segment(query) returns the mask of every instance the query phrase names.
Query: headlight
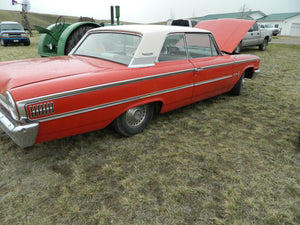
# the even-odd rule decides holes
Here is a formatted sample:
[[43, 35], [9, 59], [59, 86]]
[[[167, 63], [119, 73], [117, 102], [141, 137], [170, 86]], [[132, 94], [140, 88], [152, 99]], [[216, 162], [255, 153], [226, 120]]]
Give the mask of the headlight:
[[3, 35], [2, 33], [2, 38], [8, 38], [10, 36], [8, 34], [4, 33]]
[[24, 38], [28, 38], [28, 35], [26, 34], [21, 34], [21, 37]]
[[7, 101], [9, 111], [11, 115], [14, 120], [19, 120], [19, 114], [15, 103], [12, 96], [11, 95], [7, 90], [5, 93]]

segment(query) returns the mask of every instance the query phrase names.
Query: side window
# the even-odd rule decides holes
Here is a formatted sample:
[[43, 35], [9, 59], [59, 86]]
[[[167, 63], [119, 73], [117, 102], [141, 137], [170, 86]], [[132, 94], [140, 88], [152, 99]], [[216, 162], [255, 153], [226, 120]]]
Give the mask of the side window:
[[191, 21], [192, 23], [192, 27], [196, 26], [198, 22], [199, 21]]
[[206, 57], [217, 56], [218, 54], [218, 52], [214, 44], [214, 43], [209, 34], [187, 34], [186, 37], [187, 41], [187, 45], [190, 58], [199, 58]]
[[159, 56], [158, 61], [161, 62], [167, 61], [182, 60], [187, 59], [186, 47], [185, 46], [184, 35], [182, 34], [174, 34], [167, 36], [167, 37], [164, 43]]

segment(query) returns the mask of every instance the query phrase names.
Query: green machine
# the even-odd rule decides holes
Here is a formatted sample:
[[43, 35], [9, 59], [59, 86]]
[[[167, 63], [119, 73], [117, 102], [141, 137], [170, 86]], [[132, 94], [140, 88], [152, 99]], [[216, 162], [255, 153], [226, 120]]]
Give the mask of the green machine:
[[91, 29], [96, 28], [102, 25], [92, 22], [78, 22], [73, 24], [65, 23], [65, 18], [61, 16], [57, 19], [56, 23], [51, 25], [45, 28], [35, 25], [35, 27], [41, 35], [39, 42], [38, 50], [38, 54], [43, 57], [57, 56], [62, 55], [67, 55], [79, 41], [86, 32]]
[[[35, 27], [41, 35], [39, 42], [38, 50], [38, 54], [43, 57], [57, 56], [64, 55], [68, 55], [69, 53], [75, 46], [87, 31], [91, 29], [104, 26], [104, 23], [98, 24], [94, 22], [87, 21], [74, 23], [75, 24], [65, 23], [65, 17], [61, 16], [57, 18], [56, 23], [49, 26], [45, 28], [35, 25]], [[115, 6], [116, 11], [117, 25], [119, 25], [120, 10], [120, 6]], [[114, 24], [114, 13], [113, 6], [111, 6], [111, 24], [108, 25], [113, 26]]]

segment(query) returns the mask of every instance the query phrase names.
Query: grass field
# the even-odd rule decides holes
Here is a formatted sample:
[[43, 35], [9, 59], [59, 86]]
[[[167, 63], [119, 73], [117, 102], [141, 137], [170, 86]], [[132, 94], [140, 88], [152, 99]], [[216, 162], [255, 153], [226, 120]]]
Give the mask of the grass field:
[[[261, 56], [261, 72], [256, 80], [246, 80], [242, 96], [235, 97], [224, 94], [156, 117], [143, 133], [130, 138], [122, 138], [109, 127], [102, 130], [44, 143], [25, 149], [19, 148], [0, 130], [0, 225], [19, 224], [37, 225], [46, 224], [241, 224], [300, 224], [300, 147], [298, 143], [298, 135], [300, 131], [300, 67], [299, 60], [300, 46], [274, 44], [270, 44], [264, 53], [253, 48], [242, 52]], [[32, 45], [28, 47], [18, 46], [0, 47], [0, 61], [37, 57], [38, 34], [31, 39]]]

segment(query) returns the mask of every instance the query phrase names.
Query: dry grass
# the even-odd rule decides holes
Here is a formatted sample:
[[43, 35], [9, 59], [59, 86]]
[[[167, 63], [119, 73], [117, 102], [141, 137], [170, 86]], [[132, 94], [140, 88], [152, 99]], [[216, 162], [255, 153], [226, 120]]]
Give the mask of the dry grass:
[[[182, 108], [156, 117], [143, 133], [130, 138], [119, 137], [111, 128], [40, 144], [24, 150], [19, 148], [1, 131], [0, 136], [0, 224], [178, 224], [300, 224], [300, 149], [298, 143], [298, 134], [300, 130], [300, 83], [299, 46], [279, 45], [271, 44], [265, 52], [253, 49], [242, 52], [261, 56], [261, 72], [257, 79], [246, 83], [242, 97], [223, 95]], [[15, 59], [19, 54], [21, 58], [36, 57], [36, 45], [27, 48], [22, 46], [1, 48], [1, 60]]]

